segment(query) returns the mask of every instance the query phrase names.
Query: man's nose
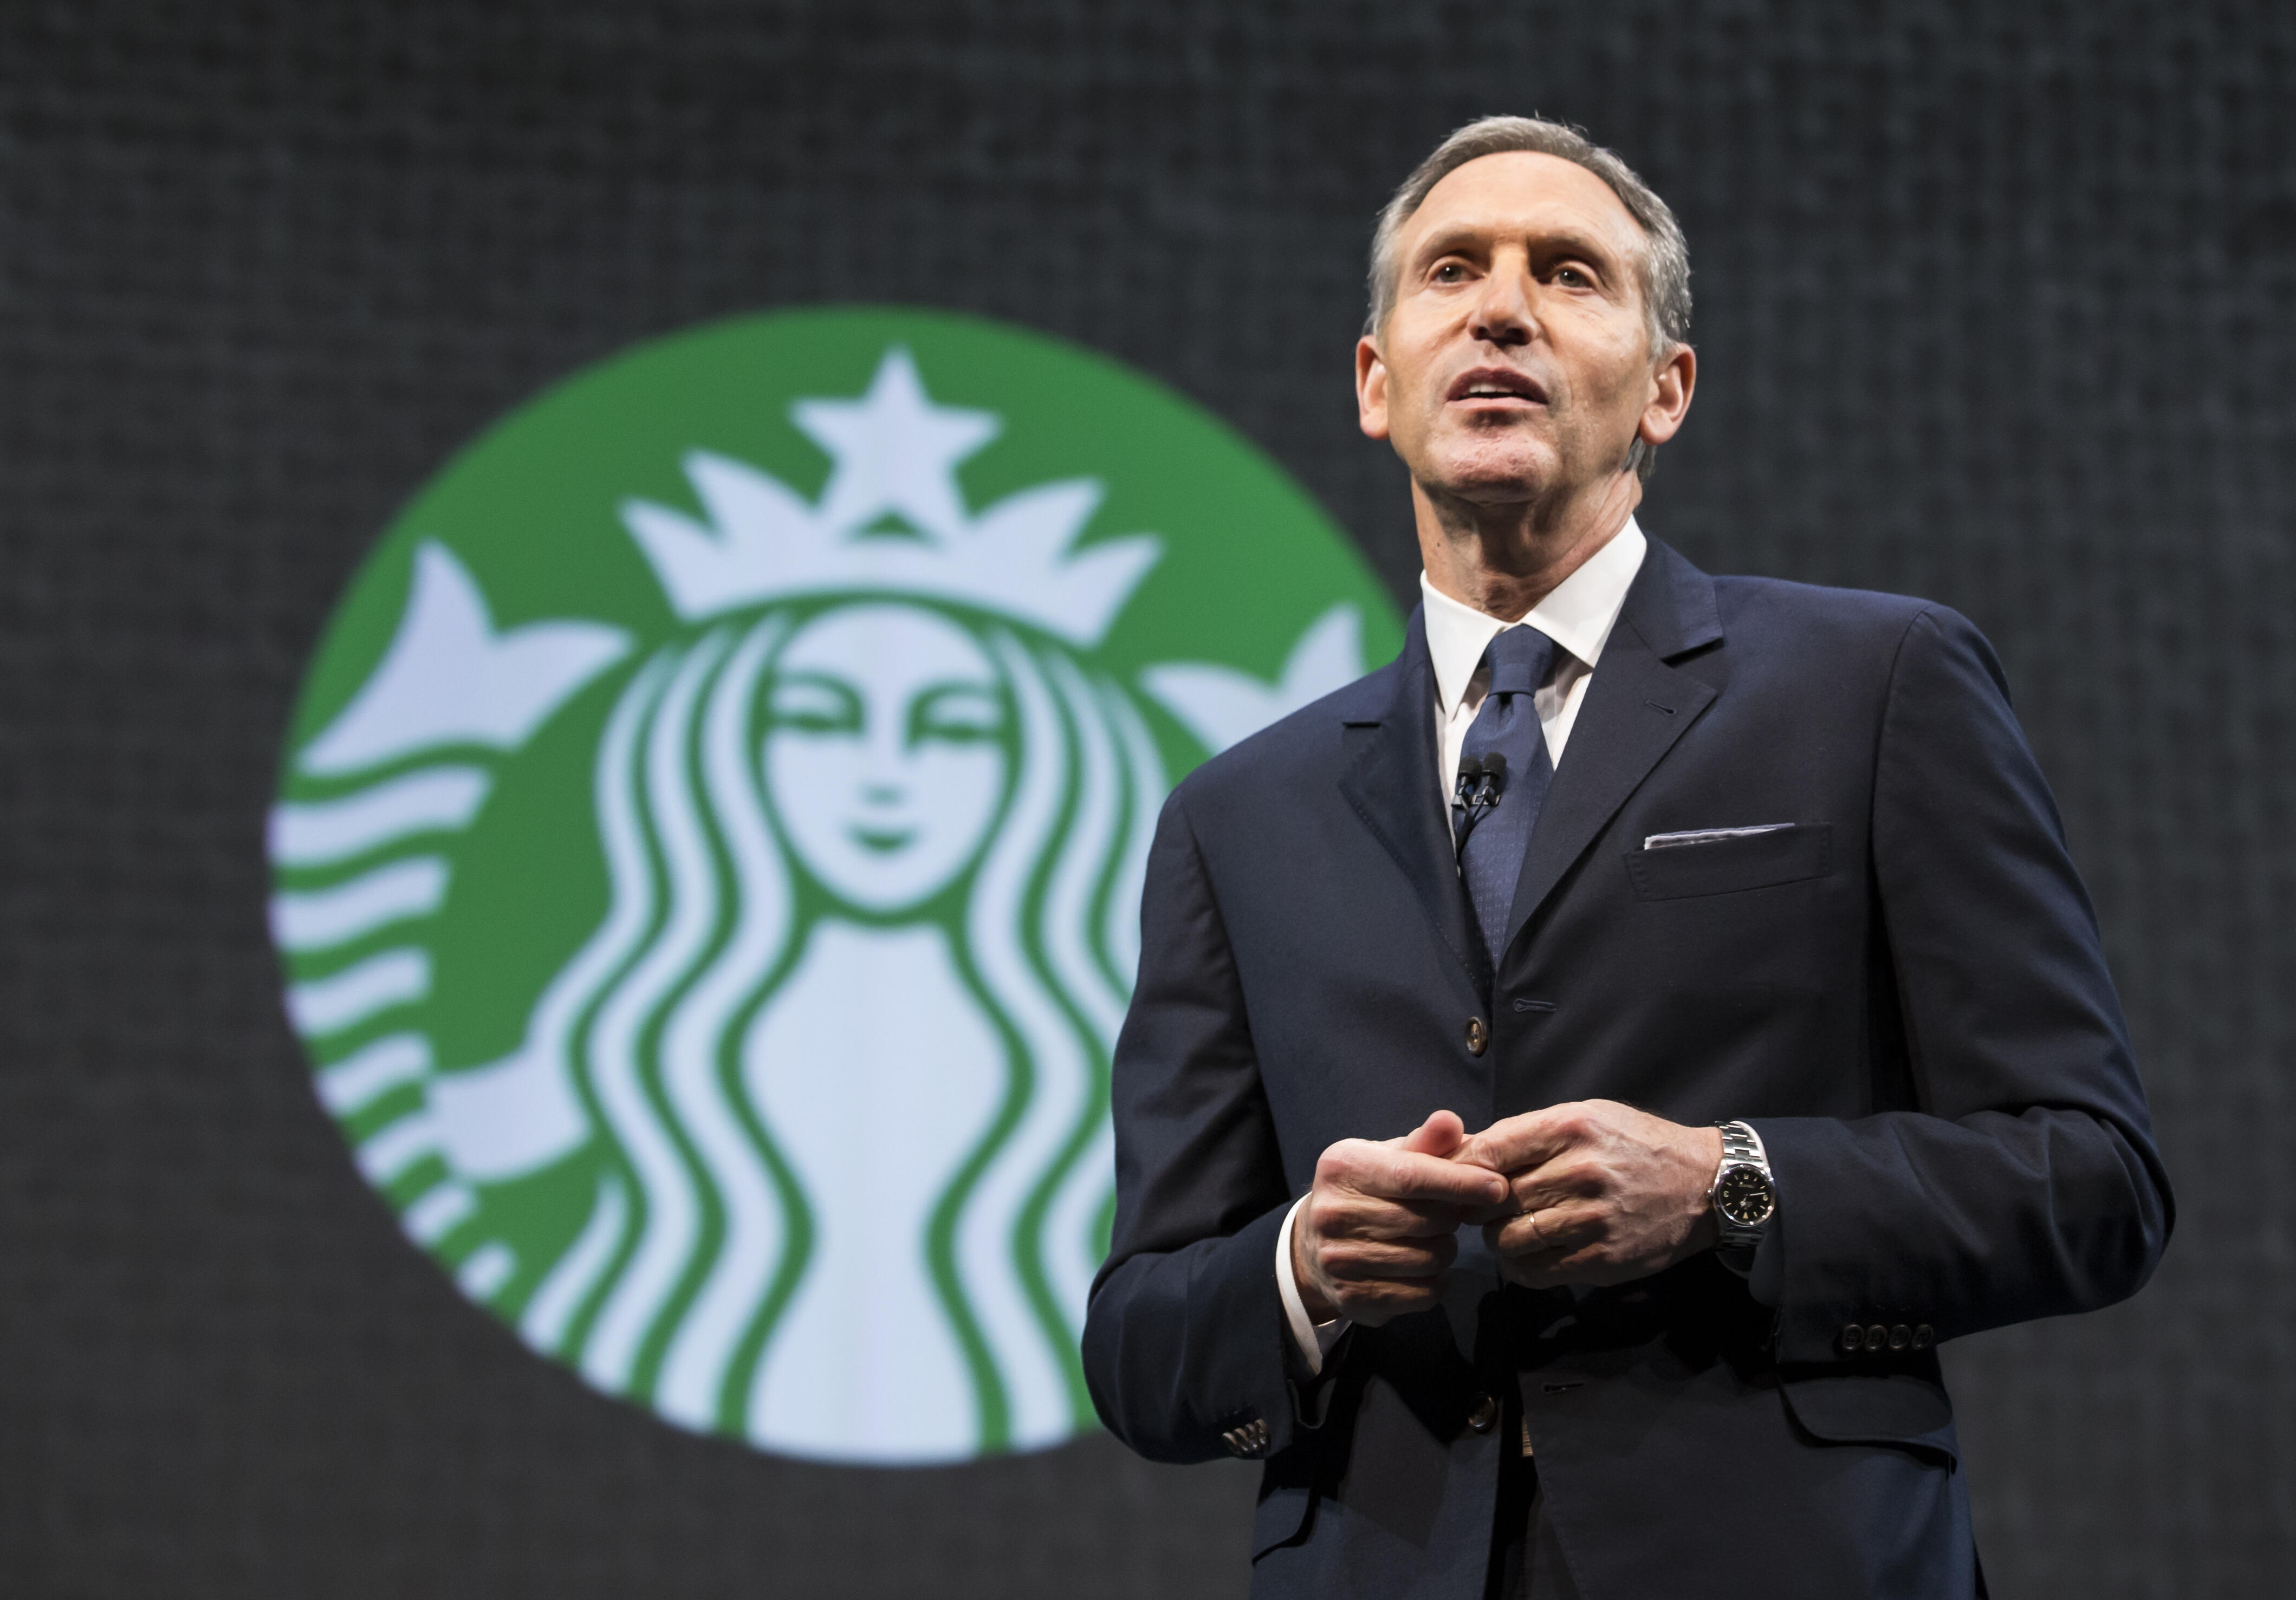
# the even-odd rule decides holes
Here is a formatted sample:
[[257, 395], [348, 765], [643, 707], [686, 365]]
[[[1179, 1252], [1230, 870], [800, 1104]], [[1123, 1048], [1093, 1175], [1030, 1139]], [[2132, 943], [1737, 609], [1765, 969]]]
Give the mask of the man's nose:
[[1501, 265], [1485, 278], [1473, 308], [1470, 331], [1477, 339], [1502, 346], [1518, 346], [1529, 342], [1538, 331], [1538, 322], [1527, 272]]

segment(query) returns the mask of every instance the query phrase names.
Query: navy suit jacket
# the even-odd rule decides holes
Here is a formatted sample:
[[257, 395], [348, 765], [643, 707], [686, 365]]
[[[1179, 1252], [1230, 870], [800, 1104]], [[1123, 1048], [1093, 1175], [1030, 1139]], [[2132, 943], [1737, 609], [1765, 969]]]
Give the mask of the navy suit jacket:
[[[1085, 1367], [1105, 1424], [1144, 1456], [1185, 1463], [1244, 1449], [1267, 1457], [1253, 1540], [1255, 1596], [1478, 1597], [1491, 1555], [1502, 1455], [1532, 1440], [1546, 1518], [1587, 1596], [1944, 1596], [1972, 1594], [1979, 1580], [1951, 1409], [1931, 1341], [2113, 1302], [2144, 1284], [2169, 1235], [2173, 1206], [2092, 911], [1990, 648], [1961, 616], [1911, 599], [1707, 575], [1653, 541], [1594, 675], [1527, 853], [1495, 972], [1480, 967], [1439, 791], [1435, 687], [1419, 616], [1397, 661], [1206, 763], [1168, 797], [1147, 868], [1139, 980], [1113, 1064], [1119, 1192], [1111, 1253], [1093, 1288]], [[1286, 1328], [1273, 1265], [1281, 1220], [1334, 1140], [1399, 1136], [1439, 1107], [1477, 1127], [1546, 1105], [1595, 1098], [1629, 1102], [1687, 1125], [1744, 1117], [1767, 1144], [1781, 1209], [1746, 1278], [1707, 1253], [1638, 1283], [1579, 1293], [1501, 1288], [1471, 1228], [1441, 1308], [1350, 1333], [1310, 1381]], [[1650, 834], [1777, 822], [1792, 828], [1718, 843], [1645, 852]]]

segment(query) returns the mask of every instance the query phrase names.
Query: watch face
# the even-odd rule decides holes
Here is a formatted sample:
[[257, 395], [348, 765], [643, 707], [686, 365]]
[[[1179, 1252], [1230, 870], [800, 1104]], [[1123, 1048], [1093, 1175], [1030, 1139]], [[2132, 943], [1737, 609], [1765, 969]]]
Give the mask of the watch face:
[[1723, 1175], [1714, 1193], [1717, 1210], [1729, 1221], [1742, 1227], [1759, 1226], [1769, 1219], [1775, 1208], [1775, 1194], [1770, 1180], [1758, 1167], [1744, 1165], [1734, 1167]]

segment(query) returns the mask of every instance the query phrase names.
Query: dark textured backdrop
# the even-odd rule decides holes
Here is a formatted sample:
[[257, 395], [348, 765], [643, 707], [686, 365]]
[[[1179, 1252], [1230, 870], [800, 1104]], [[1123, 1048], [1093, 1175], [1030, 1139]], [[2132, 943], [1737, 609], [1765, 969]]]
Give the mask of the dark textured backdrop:
[[678, 1434], [529, 1356], [402, 1239], [316, 1104], [280, 1013], [262, 919], [261, 822], [290, 697], [329, 605], [394, 506], [458, 444], [543, 383], [637, 339], [739, 308], [860, 298], [963, 307], [1048, 329], [1144, 366], [1269, 445], [1353, 528], [1401, 595], [1414, 571], [1398, 469], [1355, 434], [1347, 379], [1368, 218], [1387, 189], [1444, 130], [1478, 112], [1538, 109], [1586, 124], [1674, 200], [1693, 241], [1703, 384], [1685, 438], [1667, 450], [1644, 523], [1708, 567], [1916, 592], [1961, 607], [1997, 641], [2097, 899], [2183, 1205], [2168, 1264], [2137, 1302], [2101, 1316], [1996, 1334], [1951, 1351], [1986, 1558], [2002, 1596], [2266, 1596], [2296, 1561], [2296, 1212], [2290, 753], [2296, 660], [2296, 8], [2267, 5], [1421, 4], [481, 4], [9, 2], [0, 12], [0, 1590], [23, 1597], [1238, 1595], [1249, 1473], [1144, 1467], [1102, 1438], [1040, 1457], [906, 1475], [806, 1468]]

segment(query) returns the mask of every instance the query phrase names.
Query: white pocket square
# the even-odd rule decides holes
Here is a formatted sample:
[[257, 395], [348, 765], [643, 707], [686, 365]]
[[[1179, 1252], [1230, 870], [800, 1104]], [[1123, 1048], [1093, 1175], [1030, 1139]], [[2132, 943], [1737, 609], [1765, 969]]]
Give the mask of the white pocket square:
[[1645, 850], [1652, 850], [1707, 844], [1787, 829], [1797, 825], [1791, 822], [1702, 829], [1656, 834], [1646, 837], [1642, 846]]

